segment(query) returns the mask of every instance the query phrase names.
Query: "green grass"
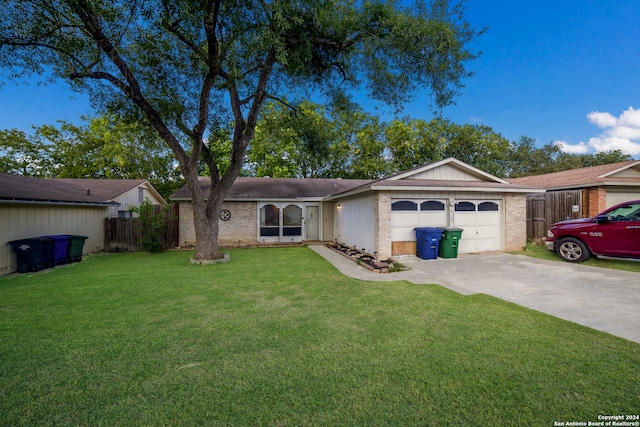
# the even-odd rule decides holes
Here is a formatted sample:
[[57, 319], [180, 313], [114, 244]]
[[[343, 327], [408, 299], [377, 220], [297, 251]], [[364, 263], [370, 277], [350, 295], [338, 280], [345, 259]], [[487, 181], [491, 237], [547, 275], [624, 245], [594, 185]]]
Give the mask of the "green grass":
[[[600, 259], [592, 256], [590, 259], [580, 264], [604, 268], [608, 268], [636, 272], [640, 272], [640, 262], [628, 260], [620, 260]], [[514, 253], [530, 256], [537, 258], [562, 262], [566, 262], [556, 254], [546, 249], [546, 248], [543, 244], [535, 243], [529, 243], [523, 251], [516, 252]]]
[[89, 426], [148, 425], [324, 425], [421, 425], [448, 426], [553, 425], [553, 421], [596, 421], [598, 414], [633, 414], [640, 408], [640, 345], [483, 295], [463, 296], [434, 285], [412, 285], [406, 282], [365, 282], [344, 277], [309, 248], [233, 249], [230, 263], [210, 266], [191, 266], [189, 252], [109, 254], [90, 257], [82, 262], [42, 273], [0, 278], [0, 425], [20, 426], [75, 425]]

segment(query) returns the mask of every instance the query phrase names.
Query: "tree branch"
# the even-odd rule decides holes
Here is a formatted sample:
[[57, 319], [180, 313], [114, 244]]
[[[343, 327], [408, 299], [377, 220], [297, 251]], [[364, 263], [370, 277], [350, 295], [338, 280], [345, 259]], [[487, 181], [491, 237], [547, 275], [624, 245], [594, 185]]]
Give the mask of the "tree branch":
[[179, 142], [164, 123], [160, 115], [144, 96], [134, 75], [115, 47], [104, 33], [98, 19], [91, 7], [86, 0], [67, 0], [70, 6], [83, 23], [91, 38], [96, 42], [99, 49], [105, 53], [125, 78], [126, 84], [108, 73], [90, 72], [74, 73], [75, 78], [102, 78], [115, 85], [141, 109], [151, 124], [170, 147], [184, 171], [188, 171], [190, 166], [187, 161], [187, 156]]

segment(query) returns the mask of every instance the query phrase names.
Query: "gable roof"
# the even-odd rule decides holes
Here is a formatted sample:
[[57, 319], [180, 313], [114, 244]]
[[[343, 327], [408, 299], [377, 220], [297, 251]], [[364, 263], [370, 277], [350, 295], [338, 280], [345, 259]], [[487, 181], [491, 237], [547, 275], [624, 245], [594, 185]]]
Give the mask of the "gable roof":
[[153, 192], [157, 199], [164, 201], [164, 199], [150, 183], [145, 179], [86, 179], [64, 178], [52, 178], [52, 180], [78, 185], [93, 192], [94, 191], [106, 197], [110, 200], [114, 199], [130, 190], [146, 184], [146, 188], [150, 191]]
[[437, 169], [447, 165], [459, 170], [470, 176], [474, 176], [482, 181], [502, 183], [503, 184], [507, 184], [508, 182], [490, 174], [465, 163], [454, 158], [449, 158], [434, 162], [382, 178], [381, 180], [392, 181], [405, 179], [419, 176], [428, 171]]
[[[472, 166], [453, 158], [449, 158], [369, 182], [357, 188], [334, 194], [328, 200], [368, 191], [391, 190], [406, 190], [418, 191], [422, 190], [451, 191], [496, 192], [521, 193], [540, 192], [545, 191], [527, 186], [514, 184], [480, 170]], [[456, 178], [451, 178], [451, 173], [445, 173], [441, 176], [435, 172], [439, 169], [447, 171], [456, 170]]]
[[[606, 185], [636, 185], [640, 186], [640, 161], [629, 161], [576, 169], [559, 172], [519, 178], [511, 178], [507, 180], [513, 184], [554, 190]], [[632, 176], [637, 174], [637, 178]]]
[[102, 206], [109, 206], [118, 205], [118, 203], [111, 201], [110, 198], [103, 195], [98, 192], [89, 191], [84, 187], [72, 183], [54, 179], [29, 177], [4, 173], [0, 173], [0, 202], [40, 203], [51, 204], [84, 204]]
[[[330, 179], [308, 178], [254, 178], [238, 177], [224, 199], [229, 201], [236, 200], [299, 199], [324, 199], [331, 200], [368, 191], [387, 190], [421, 190], [495, 192], [524, 193], [535, 192], [543, 192], [543, 190], [512, 184], [455, 159], [450, 158], [375, 180]], [[191, 200], [191, 195], [186, 184], [168, 198], [172, 200]], [[210, 183], [210, 177], [200, 177], [199, 182], [204, 194], [208, 194]], [[438, 173], [431, 174], [431, 172], [441, 169], [446, 172], [438, 179]], [[453, 175], [458, 179], [450, 179]]]
[[[309, 178], [297, 178], [237, 177], [224, 199], [229, 201], [238, 200], [295, 199], [304, 198], [311, 199], [315, 198], [321, 199], [330, 195], [360, 186], [371, 181], [367, 180], [335, 179]], [[168, 198], [171, 200], [191, 200], [191, 195], [186, 185], [179, 189]], [[209, 177], [199, 177], [200, 186], [204, 194], [208, 194], [211, 182]]]

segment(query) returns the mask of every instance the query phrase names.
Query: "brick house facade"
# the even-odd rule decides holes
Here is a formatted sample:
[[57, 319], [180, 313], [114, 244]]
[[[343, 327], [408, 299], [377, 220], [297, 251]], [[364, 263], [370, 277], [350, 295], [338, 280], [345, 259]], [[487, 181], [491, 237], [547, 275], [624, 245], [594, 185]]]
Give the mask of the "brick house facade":
[[[414, 227], [430, 226], [439, 227], [453, 226], [463, 228], [460, 252], [513, 251], [526, 246], [526, 193], [542, 191], [509, 183], [454, 159], [446, 159], [428, 165], [378, 180], [245, 178], [238, 178], [225, 199], [226, 219], [220, 221], [220, 246], [247, 246], [310, 241], [338, 241], [377, 254], [380, 259], [387, 259], [395, 255], [414, 254], [416, 246]], [[169, 198], [180, 203], [180, 241], [182, 246], [190, 246], [196, 242], [188, 190], [184, 186]], [[201, 182], [203, 193], [207, 195], [209, 182], [204, 178]]]

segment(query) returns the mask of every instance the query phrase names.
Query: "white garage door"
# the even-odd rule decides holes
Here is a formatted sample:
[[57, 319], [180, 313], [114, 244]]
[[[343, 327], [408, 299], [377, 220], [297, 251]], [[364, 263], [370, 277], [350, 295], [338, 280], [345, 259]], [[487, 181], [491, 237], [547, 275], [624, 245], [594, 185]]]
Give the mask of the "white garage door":
[[415, 241], [415, 227], [440, 227], [447, 226], [447, 216], [445, 200], [397, 200], [392, 202], [391, 224], [392, 224], [392, 242]]
[[459, 245], [459, 253], [466, 253], [496, 251], [502, 250], [501, 204], [500, 201], [478, 200], [470, 200], [466, 201], [457, 201], [454, 206], [453, 225], [463, 229], [462, 236]]
[[608, 208], [618, 204], [633, 200], [637, 200], [640, 199], [640, 192], [613, 192], [608, 189], [606, 196], [606, 208]]
[[392, 226], [391, 238], [393, 242], [415, 241], [415, 227], [445, 227], [450, 226], [464, 229], [458, 248], [459, 253], [468, 253], [492, 251], [498, 251], [503, 249], [501, 200], [458, 200], [453, 207], [453, 213], [450, 214], [446, 199], [419, 199], [407, 200], [392, 200], [391, 222]]

